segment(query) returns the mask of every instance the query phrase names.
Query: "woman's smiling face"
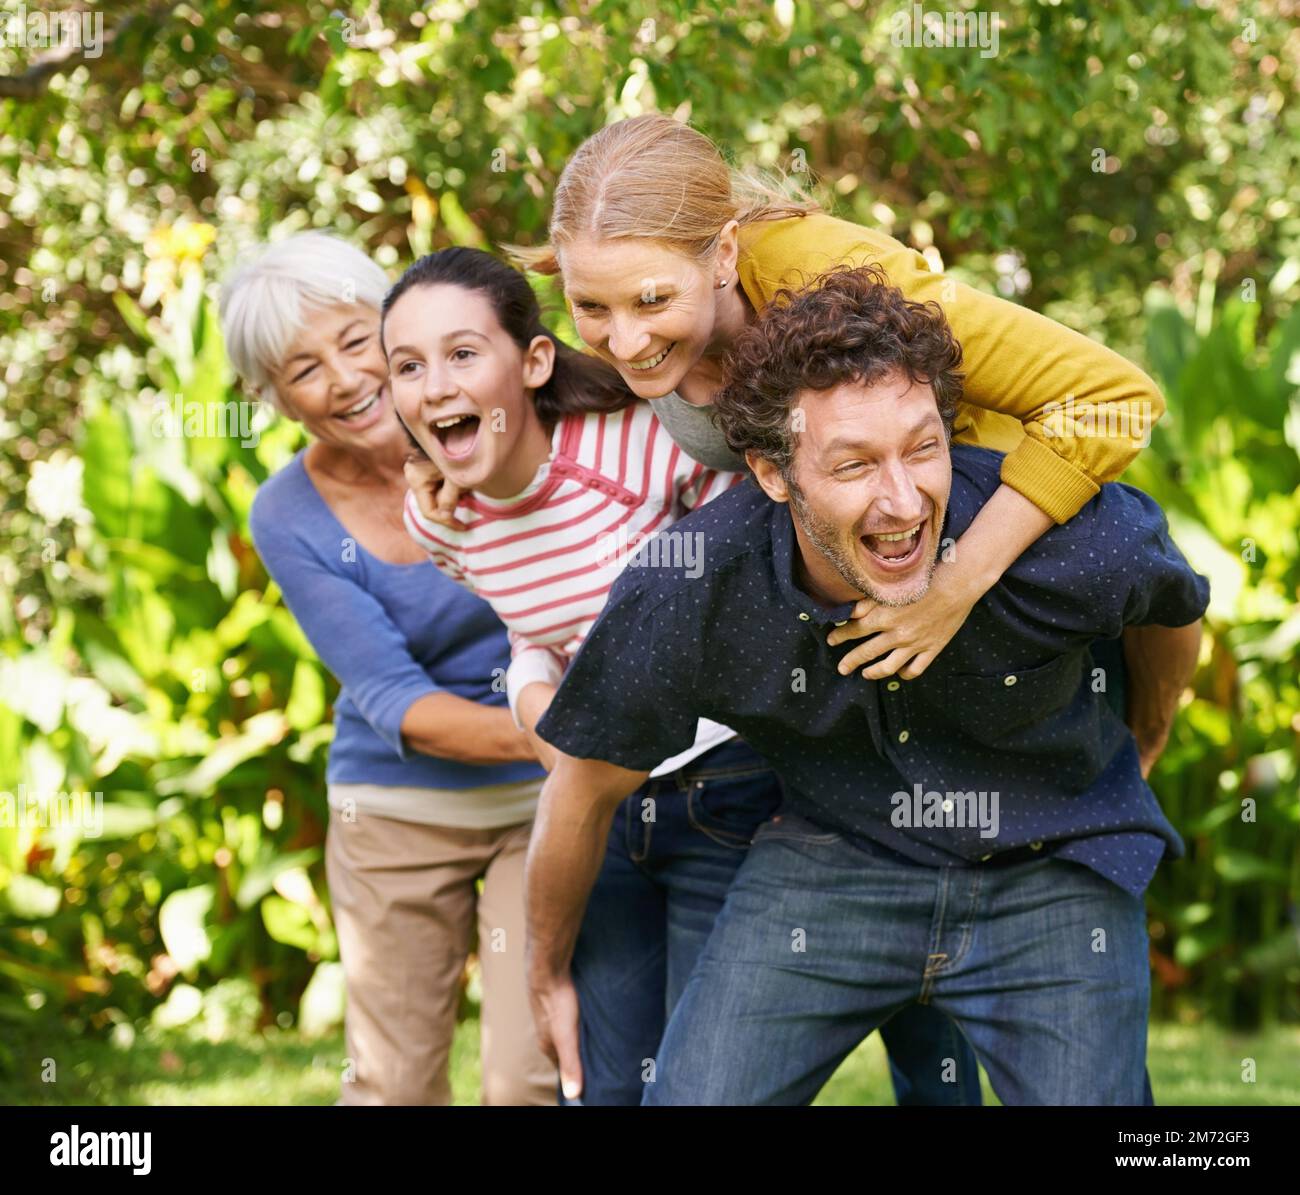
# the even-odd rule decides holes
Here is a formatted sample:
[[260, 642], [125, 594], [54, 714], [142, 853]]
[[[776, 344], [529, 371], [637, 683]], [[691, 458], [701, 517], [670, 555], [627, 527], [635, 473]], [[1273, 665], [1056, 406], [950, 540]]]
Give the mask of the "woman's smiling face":
[[617, 369], [630, 389], [641, 399], [660, 398], [672, 392], [714, 341], [718, 309], [717, 271], [728, 278], [735, 263], [719, 259], [715, 267], [705, 266], [655, 241], [637, 238], [613, 238], [602, 240], [580, 239], [565, 245], [559, 254], [566, 296], [572, 308], [576, 332], [595, 353]]
[[547, 337], [539, 337], [523, 352], [502, 328], [487, 297], [479, 291], [442, 283], [414, 286], [397, 298], [384, 319], [383, 337], [390, 373], [390, 386], [399, 416], [421, 447], [449, 480], [464, 490], [478, 490], [491, 497], [508, 498], [525, 488], [549, 449], [549, 438], [533, 406], [531, 391], [549, 380], [555, 350]]
[[299, 421], [318, 440], [337, 448], [374, 450], [400, 438], [384, 387], [388, 369], [379, 341], [379, 311], [361, 303], [313, 309], [271, 380], [284, 413]]

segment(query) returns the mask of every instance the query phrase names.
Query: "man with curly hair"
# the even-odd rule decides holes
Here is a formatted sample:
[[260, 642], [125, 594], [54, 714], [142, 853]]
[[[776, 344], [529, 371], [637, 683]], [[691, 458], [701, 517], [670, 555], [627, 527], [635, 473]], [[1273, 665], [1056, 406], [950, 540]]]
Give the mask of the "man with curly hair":
[[649, 1071], [644, 1103], [805, 1104], [864, 1036], [912, 1003], [931, 1003], [953, 1017], [972, 1044], [1003, 1103], [1142, 1104], [1149, 987], [1144, 892], [1160, 860], [1182, 854], [1182, 842], [1155, 802], [1133, 734], [1107, 700], [1089, 645], [1140, 625], [1154, 667], [1133, 669], [1132, 686], [1157, 683], [1169, 721], [1195, 664], [1208, 587], [1171, 542], [1160, 508], [1134, 488], [1110, 483], [1075, 517], [1035, 542], [976, 605], [960, 631], [924, 672], [869, 679], [835, 652], [859, 603], [910, 604], [925, 594], [934, 569], [999, 485], [1000, 453], [950, 443], [962, 355], [937, 305], [911, 302], [873, 270], [844, 268], [769, 307], [735, 344], [717, 411], [729, 443], [744, 455], [755, 477], [675, 526], [702, 537], [704, 568], [628, 568], [537, 730], [564, 755], [545, 786], [529, 859], [530, 982], [542, 1040], [554, 1044], [562, 1072], [572, 1063], [572, 1003], [566, 964], [613, 807], [706, 716], [733, 727], [769, 761], [781, 779], [787, 804], [759, 829]]

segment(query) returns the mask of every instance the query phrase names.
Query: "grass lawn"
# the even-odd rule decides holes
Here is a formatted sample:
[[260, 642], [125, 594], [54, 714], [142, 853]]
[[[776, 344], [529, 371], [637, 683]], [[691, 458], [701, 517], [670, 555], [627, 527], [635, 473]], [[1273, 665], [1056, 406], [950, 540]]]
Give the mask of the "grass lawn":
[[[337, 1097], [344, 1051], [341, 1034], [307, 1042], [294, 1032], [251, 1034], [215, 1043], [171, 1033], [142, 1035], [126, 1046], [88, 1038], [54, 1037], [39, 1039], [8, 1036], [9, 1051], [0, 1070], [0, 1104], [88, 1105], [328, 1105]], [[1156, 1025], [1150, 1031], [1149, 1063], [1156, 1100], [1163, 1105], [1300, 1104], [1300, 1028], [1280, 1028], [1255, 1036], [1236, 1036], [1210, 1026]], [[873, 1035], [844, 1063], [819, 1096], [818, 1105], [869, 1105], [894, 1103], [879, 1035]], [[461, 1024], [453, 1052], [453, 1086], [458, 1104], [476, 1104], [479, 1076], [476, 1019]], [[1243, 1059], [1255, 1059], [1256, 1082], [1243, 1082]], [[52, 1058], [54, 1082], [43, 1082], [40, 1075], [49, 1071]], [[985, 1078], [985, 1100], [996, 1102]]]

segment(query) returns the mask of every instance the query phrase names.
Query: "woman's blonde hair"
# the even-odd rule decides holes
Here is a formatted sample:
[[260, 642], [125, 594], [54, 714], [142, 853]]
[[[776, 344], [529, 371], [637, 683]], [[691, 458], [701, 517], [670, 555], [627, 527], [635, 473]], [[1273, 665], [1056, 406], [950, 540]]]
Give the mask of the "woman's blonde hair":
[[549, 276], [561, 272], [557, 251], [580, 237], [653, 239], [703, 264], [713, 256], [722, 228], [734, 218], [741, 226], [758, 221], [798, 216], [822, 210], [817, 202], [795, 194], [785, 175], [775, 178], [729, 166], [717, 146], [702, 133], [666, 115], [653, 112], [613, 123], [585, 140], [566, 165], [556, 186], [547, 244], [536, 247], [505, 245], [503, 249], [518, 266]]

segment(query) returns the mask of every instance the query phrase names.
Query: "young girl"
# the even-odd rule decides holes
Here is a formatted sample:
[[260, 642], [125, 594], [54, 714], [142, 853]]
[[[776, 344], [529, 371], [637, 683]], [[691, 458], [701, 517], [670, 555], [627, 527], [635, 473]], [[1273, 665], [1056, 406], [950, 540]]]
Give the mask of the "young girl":
[[[673, 538], [672, 523], [742, 478], [706, 468], [674, 445], [648, 404], [638, 403], [610, 367], [561, 344], [544, 328], [535, 296], [523, 275], [479, 250], [452, 249], [420, 259], [385, 297], [382, 335], [395, 407], [418, 445], [460, 493], [457, 528], [435, 523], [408, 497], [407, 526], [442, 570], [489, 601], [509, 630], [517, 653], [508, 684], [515, 697], [525, 688], [532, 707], [519, 710], [525, 726], [534, 725], [570, 659], [599, 615], [613, 581], [638, 545], [646, 545], [632, 567], [703, 567], [700, 545]], [[779, 805], [780, 785], [761, 759], [724, 727], [702, 721], [694, 747], [657, 767], [645, 787], [626, 800], [611, 830], [603, 867], [579, 936], [572, 967], [580, 1004], [584, 1103], [640, 1103], [646, 1068], [754, 831]], [[962, 1095], [939, 1081], [944, 1057], [958, 1057], [955, 1028], [932, 1010], [920, 1009], [926, 1052], [905, 1051], [928, 1100], [950, 1102]]]

